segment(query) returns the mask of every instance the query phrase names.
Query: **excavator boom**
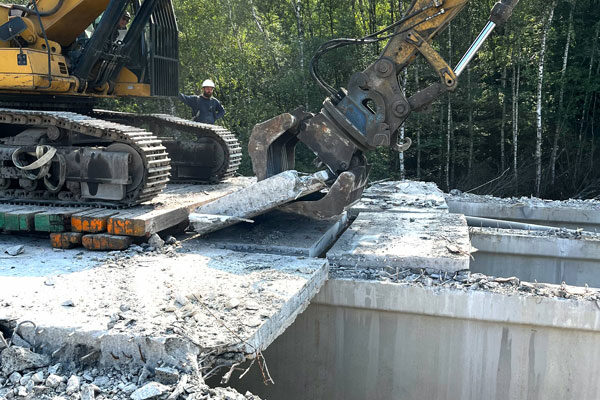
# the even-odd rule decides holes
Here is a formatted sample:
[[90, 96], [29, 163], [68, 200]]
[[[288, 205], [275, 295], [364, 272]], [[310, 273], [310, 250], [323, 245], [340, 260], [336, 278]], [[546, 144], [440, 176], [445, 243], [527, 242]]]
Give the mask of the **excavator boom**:
[[[340, 213], [360, 197], [367, 181], [370, 167], [364, 153], [379, 147], [389, 147], [396, 151], [406, 151], [411, 145], [410, 139], [406, 138], [404, 143], [399, 143], [398, 129], [411, 113], [421, 111], [443, 94], [456, 88], [458, 76], [496, 25], [501, 24], [507, 20], [518, 0], [502, 0], [493, 8], [488, 25], [478, 37], [456, 69], [451, 68], [430, 44], [435, 36], [455, 18], [466, 5], [469, 0], [414, 0], [403, 17], [398, 21], [380, 31], [359, 39], [337, 39], [324, 43], [317, 51], [311, 62], [311, 73], [321, 87], [330, 96], [324, 101], [322, 110], [315, 115], [300, 108], [256, 125], [253, 130], [249, 143], [249, 151], [257, 178], [261, 180], [290, 169], [294, 169], [294, 153], [296, 144], [300, 141], [316, 154], [319, 160], [328, 170], [330, 187], [324, 197], [315, 201], [299, 201], [286, 206], [287, 210], [318, 218], [329, 217]], [[326, 52], [345, 45], [372, 43], [389, 39], [379, 58], [364, 70], [353, 74], [348, 83], [347, 89], [336, 90], [323, 81], [318, 74], [317, 61]], [[400, 72], [411, 64], [419, 54], [423, 57], [437, 74], [439, 81], [409, 97], [404, 95], [398, 79]]]

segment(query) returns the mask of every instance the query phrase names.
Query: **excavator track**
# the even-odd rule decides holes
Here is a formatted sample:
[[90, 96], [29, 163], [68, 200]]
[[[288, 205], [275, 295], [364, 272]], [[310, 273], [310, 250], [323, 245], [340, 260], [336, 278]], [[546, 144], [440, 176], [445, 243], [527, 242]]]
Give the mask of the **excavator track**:
[[115, 207], [119, 208], [133, 206], [151, 199], [163, 190], [169, 180], [170, 170], [170, 159], [165, 147], [157, 137], [150, 132], [142, 129], [71, 112], [53, 111], [43, 111], [0, 108], [0, 124], [16, 125], [29, 127], [46, 128], [53, 126], [75, 134], [83, 135], [94, 138], [103, 143], [122, 143], [129, 146], [140, 154], [143, 165], [143, 176], [138, 186], [119, 201], [99, 200], [78, 198], [68, 190], [52, 193], [46, 190], [27, 191], [22, 189], [10, 189], [0, 190], [0, 202], [37, 204]]
[[[241, 162], [242, 154], [241, 147], [238, 141], [230, 131], [220, 126], [200, 123], [191, 121], [165, 114], [140, 114], [101, 110], [93, 110], [92, 116], [102, 119], [145, 128], [151, 131], [159, 137], [169, 152], [173, 168], [170, 180], [181, 183], [213, 183], [222, 181], [234, 175], [238, 169]], [[209, 142], [210, 146], [197, 144], [202, 141]], [[215, 154], [215, 147], [219, 149], [217, 158]], [[206, 163], [213, 163], [208, 167]]]

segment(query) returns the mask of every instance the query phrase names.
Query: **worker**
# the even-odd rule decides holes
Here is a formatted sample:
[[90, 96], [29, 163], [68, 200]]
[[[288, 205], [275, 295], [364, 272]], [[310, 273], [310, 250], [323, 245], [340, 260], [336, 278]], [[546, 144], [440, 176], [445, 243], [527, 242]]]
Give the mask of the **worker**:
[[192, 109], [193, 121], [210, 124], [215, 124], [215, 121], [220, 118], [225, 114], [225, 111], [219, 100], [218, 100], [212, 96], [215, 86], [214, 82], [208, 78], [202, 84], [202, 96], [179, 94], [179, 99]]
[[114, 35], [115, 36], [113, 42], [117, 41], [122, 42], [127, 32], [127, 25], [129, 22], [131, 18], [131, 16], [129, 12], [125, 11], [122, 15], [117, 25], [117, 28]]

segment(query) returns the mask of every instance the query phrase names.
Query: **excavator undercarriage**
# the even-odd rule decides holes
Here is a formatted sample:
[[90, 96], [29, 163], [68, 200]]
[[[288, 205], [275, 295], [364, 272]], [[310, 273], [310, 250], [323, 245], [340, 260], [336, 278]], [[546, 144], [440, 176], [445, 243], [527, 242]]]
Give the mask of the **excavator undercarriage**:
[[241, 149], [233, 134], [221, 127], [197, 123], [166, 115], [144, 115], [97, 110], [85, 115], [70, 112], [0, 109], [0, 201], [72, 205], [97, 205], [113, 207], [127, 207], [149, 200], [159, 193], [169, 180], [199, 183], [214, 183], [233, 176], [241, 160]]

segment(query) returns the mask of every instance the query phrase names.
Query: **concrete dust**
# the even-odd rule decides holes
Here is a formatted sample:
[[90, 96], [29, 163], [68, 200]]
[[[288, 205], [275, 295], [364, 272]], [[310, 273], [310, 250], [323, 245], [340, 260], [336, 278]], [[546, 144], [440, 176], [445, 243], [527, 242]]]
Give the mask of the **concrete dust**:
[[[16, 236], [4, 234], [0, 234], [0, 277], [5, 276], [22, 277], [26, 276], [39, 277], [75, 272], [92, 268], [107, 259], [107, 254], [103, 253], [83, 251], [82, 249], [54, 250], [49, 246], [48, 238], [41, 238], [25, 236]], [[22, 253], [12, 256], [4, 252], [16, 246], [23, 246]]]
[[248, 186], [256, 182], [256, 178], [246, 177], [233, 177], [216, 184], [178, 184], [170, 183], [164, 191], [150, 201], [143, 205], [152, 205], [154, 210], [160, 210], [165, 207], [174, 208], [181, 206], [188, 206], [199, 200], [199, 194], [204, 194], [208, 197], [210, 194], [213, 199], [215, 194], [225, 195]]

